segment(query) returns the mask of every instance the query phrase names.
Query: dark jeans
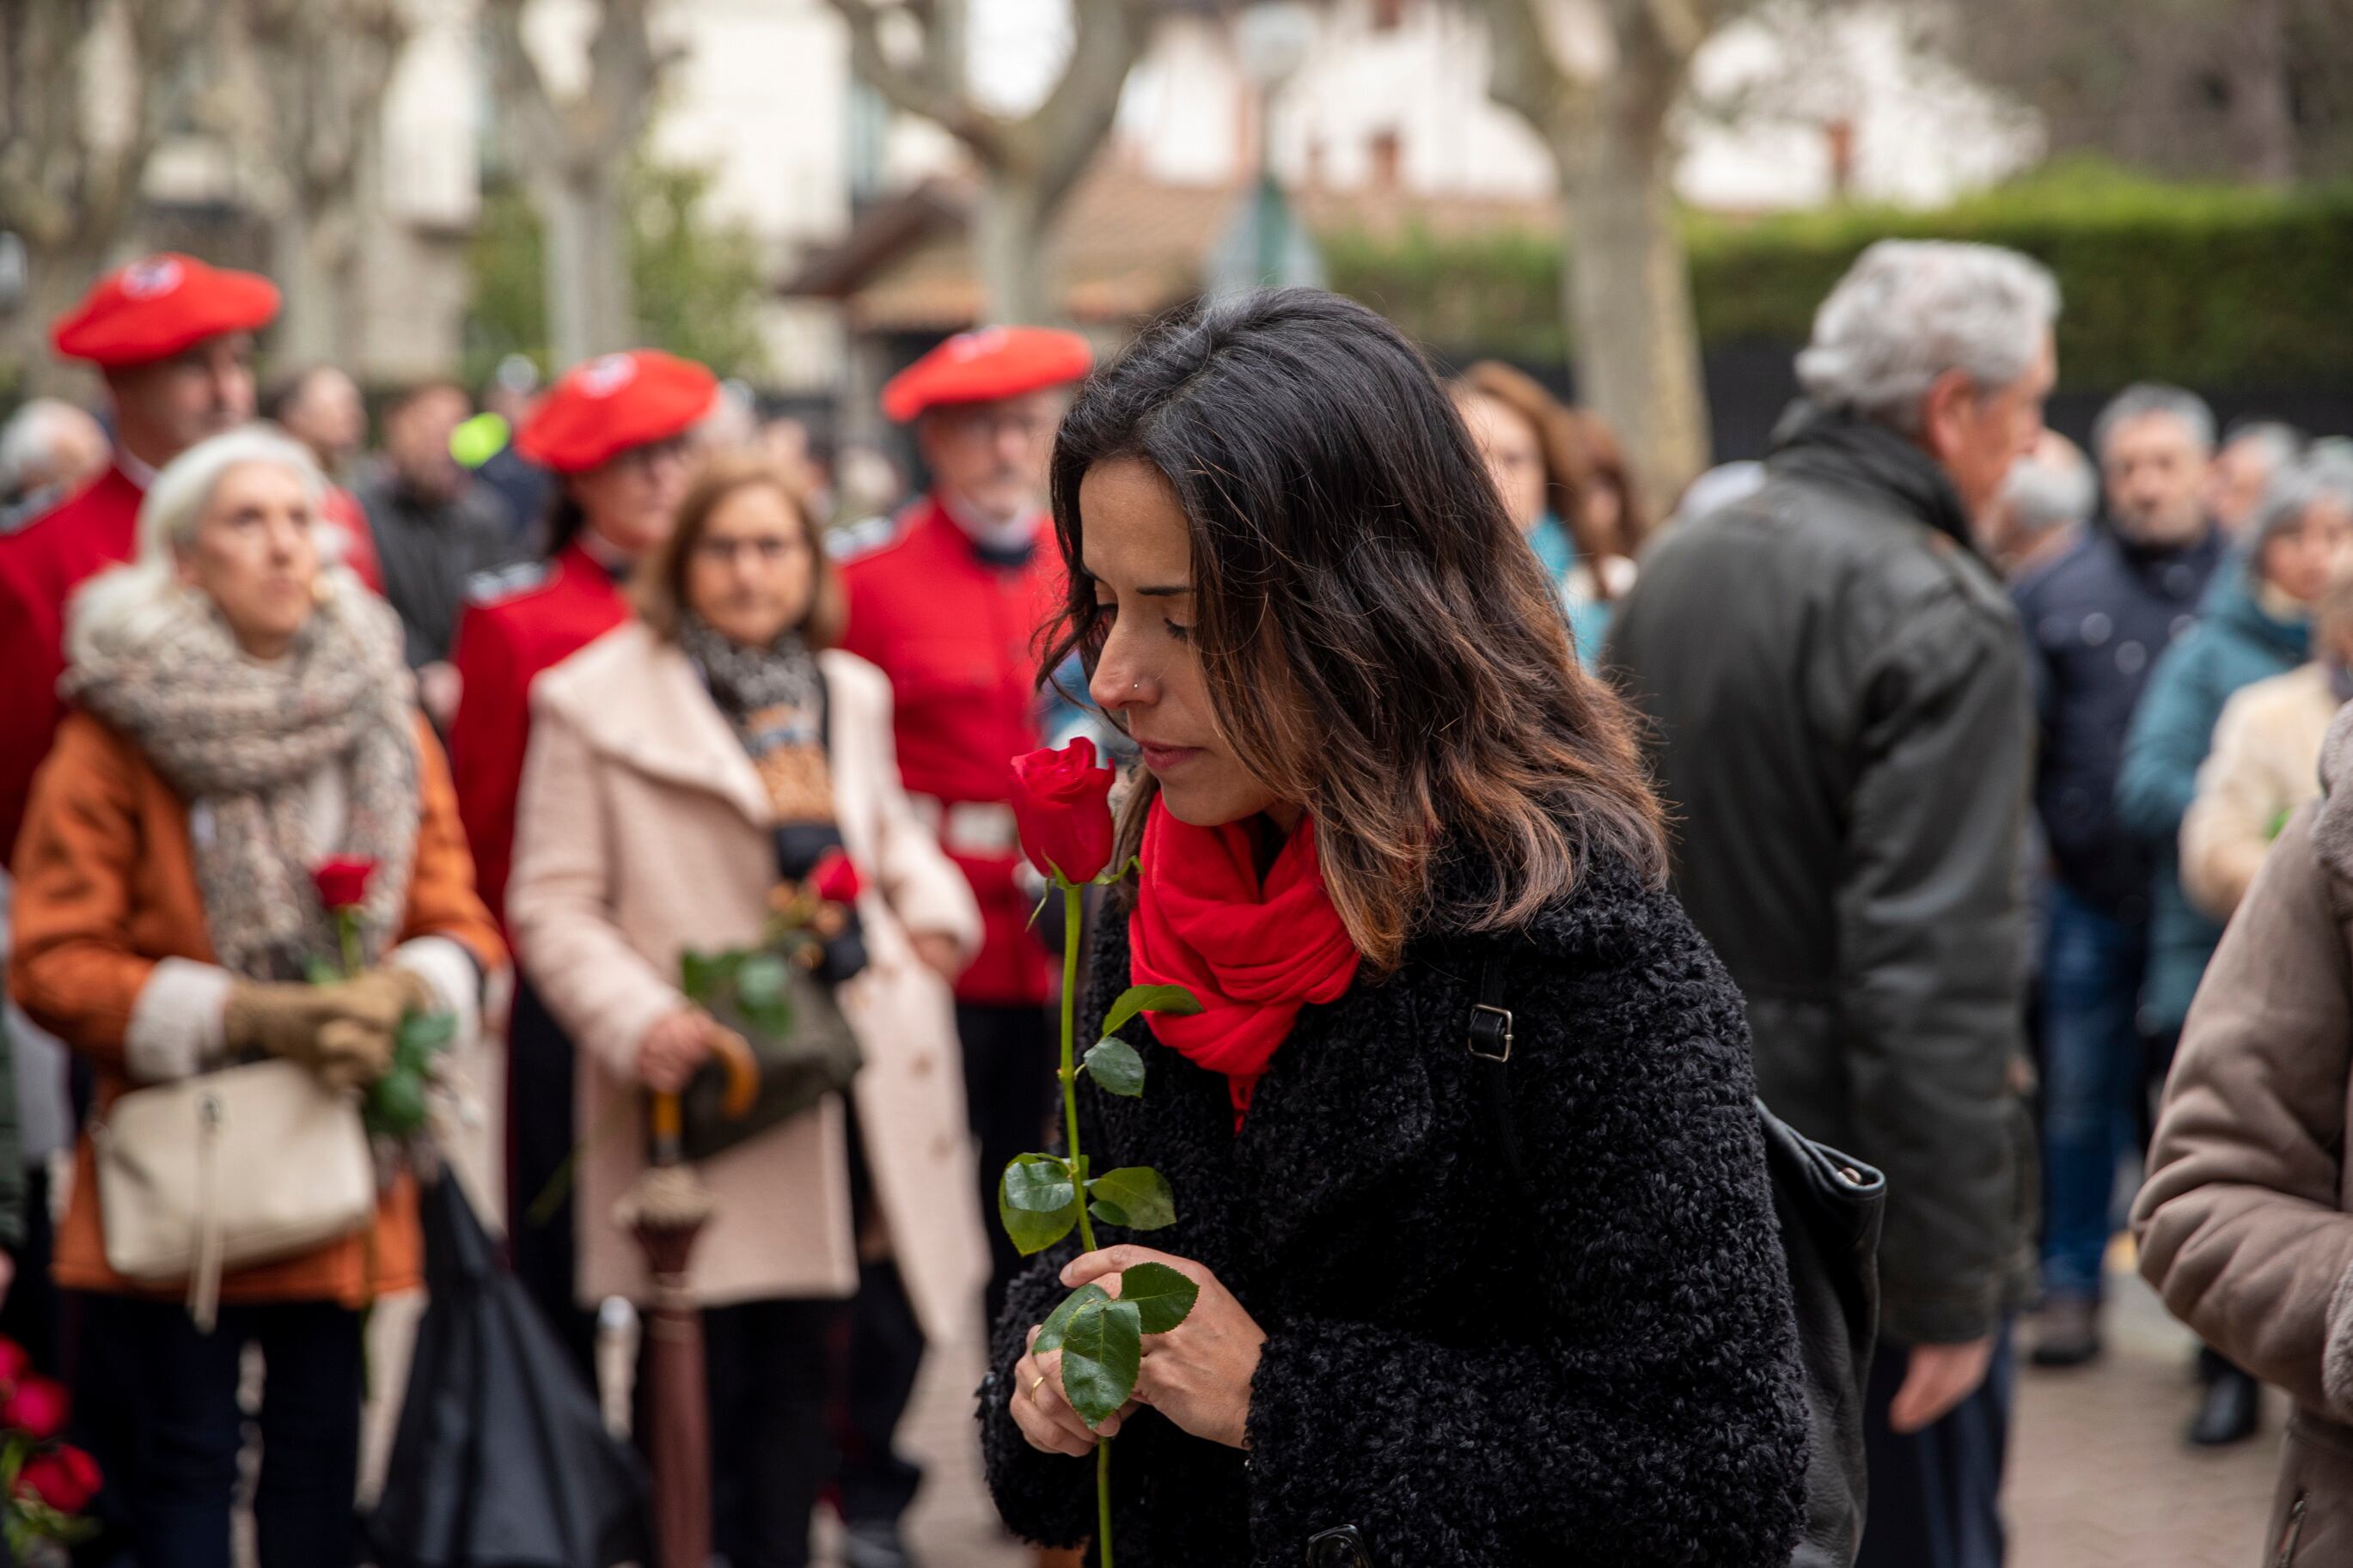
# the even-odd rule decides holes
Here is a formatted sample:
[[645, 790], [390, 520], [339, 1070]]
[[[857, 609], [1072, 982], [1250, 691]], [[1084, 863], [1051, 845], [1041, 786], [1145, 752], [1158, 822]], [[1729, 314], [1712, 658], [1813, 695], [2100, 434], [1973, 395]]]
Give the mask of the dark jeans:
[[1883, 1341], [1877, 1349], [1866, 1394], [1865, 1438], [1869, 1492], [1867, 1523], [1854, 1568], [2000, 1568], [2006, 1547], [1999, 1499], [2015, 1386], [2015, 1365], [2007, 1326], [2000, 1333], [1989, 1370], [1981, 1386], [1940, 1420], [1917, 1434], [1897, 1435], [1888, 1426], [1887, 1413], [1910, 1365], [1910, 1347]]
[[24, 1240], [10, 1253], [16, 1269], [4, 1303], [0, 1301], [0, 1334], [20, 1345], [28, 1353], [36, 1369], [49, 1376], [63, 1376], [63, 1299], [51, 1276], [55, 1233], [49, 1213], [50, 1182], [47, 1166], [33, 1165], [25, 1171]]
[[267, 1376], [257, 1421], [263, 1453], [254, 1500], [259, 1568], [350, 1568], [358, 1552], [354, 1503], [358, 1472], [364, 1359], [361, 1314], [327, 1302], [223, 1306], [215, 1332], [200, 1335], [182, 1304], [93, 1294], [77, 1297], [77, 1384], [74, 1437], [96, 1458], [108, 1484], [100, 1510], [111, 1542], [141, 1568], [231, 1568], [230, 1519], [247, 1422], [237, 1398], [242, 1356], [248, 1343], [259, 1345]]
[[[713, 1548], [735, 1568], [807, 1568], [812, 1512], [822, 1488], [833, 1472], [836, 1453], [826, 1423], [829, 1342], [844, 1304], [832, 1300], [765, 1300], [702, 1310], [710, 1420]], [[650, 1392], [649, 1357], [640, 1352], [636, 1429], [641, 1436], [649, 1430], [647, 1398]]]
[[2120, 1162], [2137, 1139], [2146, 1055], [2137, 1018], [2147, 947], [2146, 928], [2115, 921], [2062, 886], [2052, 887], [2044, 967], [2044, 1069], [2042, 1117], [2045, 1192], [2042, 1283], [2047, 1295], [2099, 1296], [2104, 1255], [2114, 1228], [2116, 1180]]
[[[840, 1516], [849, 1523], [895, 1524], [913, 1502], [924, 1476], [922, 1468], [897, 1451], [894, 1438], [912, 1397], [927, 1345], [895, 1261], [887, 1258], [860, 1265], [859, 1289], [835, 1331], [843, 1353], [832, 1423], [840, 1457], [839, 1485]], [[857, 1111], [850, 1106], [846, 1120], [854, 1225], [864, 1235], [877, 1200]]]
[[[575, 1128], [575, 1049], [531, 986], [517, 978], [509, 1028], [508, 1127], [509, 1134], [509, 1251], [514, 1275], [543, 1313], [593, 1389], [596, 1385], [594, 1314], [576, 1304], [575, 1208], [569, 1189], [543, 1217], [535, 1217], [531, 1211], [565, 1168], [578, 1137]], [[634, 1136], [636, 1129], [619, 1129], [611, 1135]]]
[[986, 1300], [987, 1322], [993, 1326], [1011, 1281], [1024, 1260], [997, 1222], [998, 1185], [1005, 1167], [1019, 1153], [1043, 1150], [1057, 1099], [1058, 1031], [1043, 1006], [958, 1004], [956, 1010], [970, 1126], [977, 1143], [979, 1188], [991, 1252], [991, 1271]]

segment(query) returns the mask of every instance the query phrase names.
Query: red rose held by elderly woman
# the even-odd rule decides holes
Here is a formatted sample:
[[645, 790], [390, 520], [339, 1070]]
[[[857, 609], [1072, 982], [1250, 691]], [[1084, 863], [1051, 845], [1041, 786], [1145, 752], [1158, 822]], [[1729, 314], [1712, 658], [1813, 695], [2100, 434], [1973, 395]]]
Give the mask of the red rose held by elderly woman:
[[1115, 775], [1110, 767], [1097, 766], [1092, 741], [1081, 737], [1060, 750], [1039, 750], [1012, 760], [1015, 780], [1012, 805], [1025, 854], [1041, 874], [1074, 887], [1091, 881], [1103, 871], [1113, 851], [1114, 826], [1108, 798]]
[[323, 861], [314, 868], [312, 877], [322, 906], [330, 911], [356, 908], [364, 903], [378, 863], [371, 858], [340, 855]]

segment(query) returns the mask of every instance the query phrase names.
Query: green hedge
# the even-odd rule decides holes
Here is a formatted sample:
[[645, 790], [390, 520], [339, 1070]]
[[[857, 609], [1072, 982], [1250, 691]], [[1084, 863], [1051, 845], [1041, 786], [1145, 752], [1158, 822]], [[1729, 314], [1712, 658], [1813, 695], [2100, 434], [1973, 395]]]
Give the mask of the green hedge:
[[[2104, 388], [2154, 375], [2210, 388], [2339, 388], [2353, 380], [2353, 187], [2280, 193], [2225, 186], [2170, 184], [2073, 164], [1929, 212], [1852, 206], [1744, 221], [1695, 213], [1685, 219], [1698, 322], [1704, 344], [1756, 340], [1802, 342], [1821, 299], [1862, 247], [1880, 237], [1944, 237], [2004, 245], [2040, 258], [2058, 274], [2065, 303], [2059, 332], [2063, 382]], [[1451, 357], [1494, 354], [1534, 364], [1559, 361], [1568, 348], [1557, 287], [1558, 237], [1516, 230], [1443, 239], [1423, 231], [1388, 239], [1345, 232], [1323, 236], [1333, 287], [1382, 310], [1436, 351]]]

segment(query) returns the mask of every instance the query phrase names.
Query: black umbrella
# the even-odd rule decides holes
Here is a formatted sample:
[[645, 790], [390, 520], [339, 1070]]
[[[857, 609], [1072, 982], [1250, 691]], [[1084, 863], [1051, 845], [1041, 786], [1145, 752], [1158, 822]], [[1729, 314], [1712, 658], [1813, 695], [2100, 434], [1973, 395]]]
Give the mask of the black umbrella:
[[420, 1196], [429, 1302], [422, 1321], [384, 1491], [365, 1526], [378, 1568], [600, 1568], [646, 1557], [647, 1478], [635, 1452], [607, 1431], [595, 1396], [521, 1285], [504, 1268], [452, 1173], [430, 1177]]

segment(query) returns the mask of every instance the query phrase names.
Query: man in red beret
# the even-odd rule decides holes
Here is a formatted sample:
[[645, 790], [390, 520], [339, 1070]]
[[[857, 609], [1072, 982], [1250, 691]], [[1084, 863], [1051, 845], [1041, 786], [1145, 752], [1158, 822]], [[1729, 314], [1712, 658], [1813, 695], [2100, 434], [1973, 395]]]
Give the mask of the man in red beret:
[[[957, 1014], [983, 1215], [995, 1215], [997, 1175], [1014, 1155], [1037, 1147], [1054, 1099], [1058, 1038], [1046, 1012], [1056, 973], [1043, 945], [1025, 930], [1035, 899], [1017, 880], [1020, 859], [1010, 805], [1010, 761], [1040, 742], [1033, 634], [1059, 607], [1065, 581], [1046, 511], [1048, 457], [1071, 388], [1092, 366], [1088, 342], [1072, 333], [1016, 327], [985, 329], [951, 337], [885, 385], [881, 406], [892, 420], [913, 423], [917, 447], [933, 479], [930, 492], [900, 514], [852, 531], [842, 575], [849, 612], [845, 647], [881, 668], [894, 684], [896, 743], [903, 783], [972, 886], [986, 919], [985, 946], [956, 986]], [[847, 1561], [880, 1568], [902, 1559], [895, 1522], [913, 1495], [914, 1471], [889, 1452], [888, 1398], [853, 1409], [862, 1442], [841, 1476]], [[921, 1341], [897, 1353], [871, 1343], [899, 1313], [860, 1293], [851, 1379], [872, 1392], [895, 1360], [911, 1388]], [[1020, 1259], [997, 1226], [992, 1225], [991, 1319]]]
[[12, 853], [33, 773], [45, 755], [62, 710], [54, 689], [62, 667], [60, 643], [64, 605], [73, 588], [100, 569], [132, 557], [136, 513], [153, 472], [198, 441], [251, 420], [255, 412], [254, 334], [278, 313], [279, 291], [268, 279], [250, 273], [214, 268], [192, 258], [164, 253], [132, 263], [101, 278], [80, 303], [54, 324], [51, 340], [59, 355], [93, 363], [104, 380], [114, 414], [113, 461], [93, 480], [51, 507], [22, 509], [20, 525], [0, 540], [0, 859]]

